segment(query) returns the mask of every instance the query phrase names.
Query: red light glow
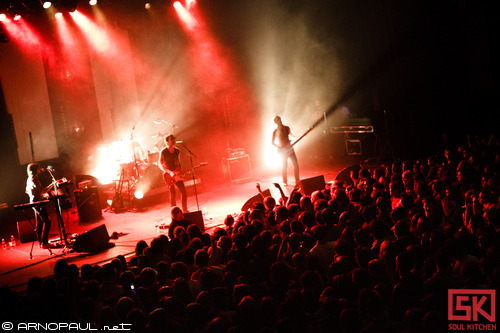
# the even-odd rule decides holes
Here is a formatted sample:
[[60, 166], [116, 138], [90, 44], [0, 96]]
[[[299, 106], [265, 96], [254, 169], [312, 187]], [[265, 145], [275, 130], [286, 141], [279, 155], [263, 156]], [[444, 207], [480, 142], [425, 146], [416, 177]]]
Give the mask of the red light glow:
[[72, 73], [78, 75], [84, 70], [84, 60], [81, 52], [79, 51], [83, 48], [78, 47], [78, 39], [75, 33], [71, 28], [64, 16], [62, 16], [56, 19], [56, 24], [58, 36], [61, 46], [62, 55], [65, 63], [72, 64]]
[[104, 28], [99, 26], [89, 18], [82, 13], [77, 10], [75, 12], [69, 13], [78, 27], [82, 30], [84, 37], [89, 43], [90, 46], [96, 51], [100, 53], [106, 53], [113, 52], [112, 45], [110, 37]]
[[31, 28], [22, 18], [15, 22], [7, 16], [3, 22], [5, 29], [7, 33], [10, 37], [12, 41], [21, 46], [26, 47], [38, 47], [36, 46], [46, 47], [39, 35], [33, 28]]
[[[190, 40], [187, 50], [187, 58], [191, 66], [192, 73], [199, 89], [197, 93], [197, 107], [214, 116], [219, 117], [230, 108], [237, 111], [243, 117], [249, 114], [255, 114], [257, 110], [255, 100], [248, 83], [244, 81], [230, 51], [215, 38], [202, 16], [195, 6], [188, 10], [181, 6], [176, 9], [180, 23], [187, 33]], [[247, 123], [253, 121], [249, 119]]]
[[3, 13], [1, 13], [0, 16], [0, 22], [5, 21], [6, 17], [7, 16]]
[[174, 8], [176, 9], [177, 14], [183, 25], [187, 30], [194, 30], [198, 23], [194, 16], [178, 1], [177, 0], [174, 4]]
[[195, 6], [196, 2], [195, 0], [186, 0], [186, 8], [189, 10]]

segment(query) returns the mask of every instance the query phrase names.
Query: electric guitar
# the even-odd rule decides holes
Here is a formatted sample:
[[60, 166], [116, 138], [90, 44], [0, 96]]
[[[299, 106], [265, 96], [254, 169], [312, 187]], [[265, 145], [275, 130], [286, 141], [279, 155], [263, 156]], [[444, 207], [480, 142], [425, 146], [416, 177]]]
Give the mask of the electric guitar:
[[169, 186], [169, 187], [173, 185], [178, 181], [183, 180], [185, 177], [186, 173], [181, 170], [177, 170], [173, 171], [172, 170], [168, 170], [164, 172], [163, 177], [164, 180], [167, 186]]
[[[173, 185], [178, 181], [184, 180], [184, 179], [188, 173], [185, 172], [179, 169], [177, 170], [172, 170], [166, 169], [163, 174], [163, 178], [167, 186], [169, 186], [169, 187]], [[198, 165], [193, 167], [196, 168], [208, 165], [208, 163], [207, 162], [203, 162]]]

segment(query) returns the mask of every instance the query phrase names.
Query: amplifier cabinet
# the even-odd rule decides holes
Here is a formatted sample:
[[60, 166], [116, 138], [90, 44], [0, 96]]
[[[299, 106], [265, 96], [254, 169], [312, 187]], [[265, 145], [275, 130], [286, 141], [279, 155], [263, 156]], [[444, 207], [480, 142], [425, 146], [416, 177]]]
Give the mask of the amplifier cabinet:
[[223, 172], [226, 180], [232, 182], [248, 179], [252, 177], [252, 173], [250, 159], [249, 155], [246, 154], [242, 156], [223, 158], [222, 161]]
[[74, 191], [77, 208], [80, 221], [85, 222], [101, 219], [102, 215], [101, 208], [99, 197], [98, 186], [94, 186], [83, 190], [78, 189]]

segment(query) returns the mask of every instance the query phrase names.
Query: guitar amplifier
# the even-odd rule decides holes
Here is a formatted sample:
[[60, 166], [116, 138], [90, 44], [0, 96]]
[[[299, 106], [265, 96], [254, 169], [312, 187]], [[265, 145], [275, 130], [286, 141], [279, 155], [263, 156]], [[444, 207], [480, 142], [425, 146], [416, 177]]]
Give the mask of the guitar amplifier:
[[246, 155], [245, 150], [245, 148], [237, 148], [231, 149], [230, 147], [227, 151], [228, 158], [239, 157], [245, 156]]
[[223, 172], [226, 180], [232, 182], [248, 179], [252, 177], [252, 173], [249, 154], [246, 154], [242, 156], [223, 158], [222, 161]]
[[85, 222], [100, 219], [102, 215], [101, 207], [99, 198], [98, 187], [94, 186], [84, 190], [75, 190], [74, 192], [77, 208], [78, 213], [80, 221]]

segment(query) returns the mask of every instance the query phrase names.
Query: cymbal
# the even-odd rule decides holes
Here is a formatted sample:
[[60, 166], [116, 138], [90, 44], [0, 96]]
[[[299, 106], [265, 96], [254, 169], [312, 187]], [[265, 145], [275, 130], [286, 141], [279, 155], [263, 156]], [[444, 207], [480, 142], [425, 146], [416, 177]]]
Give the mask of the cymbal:
[[165, 133], [161, 133], [159, 132], [157, 133], [153, 135], [152, 134], [152, 138], [163, 138], [167, 136], [169, 134]]

